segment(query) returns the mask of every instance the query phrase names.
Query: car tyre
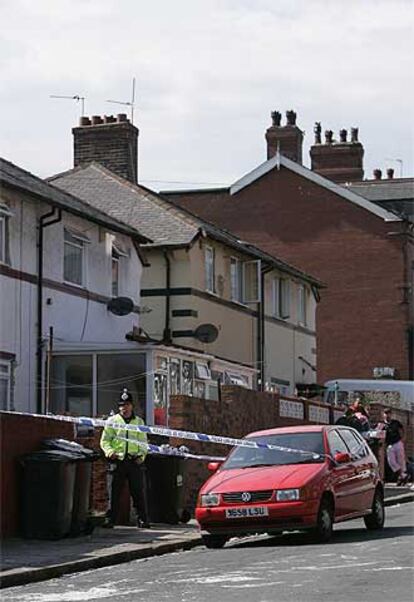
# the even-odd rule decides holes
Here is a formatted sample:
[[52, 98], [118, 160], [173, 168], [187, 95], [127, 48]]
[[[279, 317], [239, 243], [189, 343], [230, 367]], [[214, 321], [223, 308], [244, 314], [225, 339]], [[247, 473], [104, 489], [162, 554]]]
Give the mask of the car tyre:
[[323, 498], [321, 501], [318, 513], [317, 521], [316, 526], [313, 532], [315, 540], [319, 543], [326, 543], [331, 539], [333, 531], [333, 509], [332, 504], [327, 498]]
[[382, 493], [378, 488], [375, 493], [370, 514], [364, 517], [365, 526], [369, 530], [379, 530], [383, 528], [385, 520], [384, 498]]
[[223, 548], [228, 539], [226, 536], [218, 535], [203, 535], [202, 540], [205, 546], [210, 549], [218, 549]]

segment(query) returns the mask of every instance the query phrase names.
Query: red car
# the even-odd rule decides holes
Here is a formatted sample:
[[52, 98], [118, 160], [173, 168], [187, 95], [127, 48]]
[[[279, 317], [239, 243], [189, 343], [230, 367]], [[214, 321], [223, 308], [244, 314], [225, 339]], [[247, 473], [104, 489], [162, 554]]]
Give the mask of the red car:
[[271, 534], [289, 530], [311, 529], [319, 542], [327, 542], [331, 537], [334, 523], [363, 516], [367, 529], [381, 529], [384, 524], [384, 488], [379, 474], [378, 463], [366, 441], [356, 430], [343, 426], [324, 426], [319, 425], [270, 429], [249, 434], [247, 439], [276, 446], [276, 450], [259, 447], [235, 447], [223, 463], [210, 463], [209, 468], [215, 472], [202, 487], [197, 498], [196, 518], [200, 526], [204, 543], [209, 548], [222, 548], [228, 539], [235, 536], [265, 532]]

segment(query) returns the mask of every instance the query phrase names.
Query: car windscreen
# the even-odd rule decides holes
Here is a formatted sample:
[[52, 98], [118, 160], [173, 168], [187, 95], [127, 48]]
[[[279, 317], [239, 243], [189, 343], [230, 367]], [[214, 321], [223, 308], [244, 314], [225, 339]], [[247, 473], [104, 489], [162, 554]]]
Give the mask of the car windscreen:
[[223, 464], [221, 469], [245, 468], [249, 467], [272, 465], [281, 465], [311, 463], [319, 463], [324, 461], [324, 448], [322, 432], [300, 432], [296, 433], [275, 434], [249, 438], [249, 441], [253, 441], [278, 446], [285, 448], [289, 448], [290, 451], [274, 449], [238, 447], [234, 448], [227, 459]]

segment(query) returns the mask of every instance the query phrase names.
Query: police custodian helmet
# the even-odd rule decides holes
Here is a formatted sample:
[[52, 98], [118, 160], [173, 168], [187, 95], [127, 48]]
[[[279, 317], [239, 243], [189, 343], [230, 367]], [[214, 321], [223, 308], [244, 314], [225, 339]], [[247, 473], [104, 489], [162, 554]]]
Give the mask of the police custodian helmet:
[[133, 403], [133, 399], [131, 394], [129, 393], [127, 388], [123, 388], [122, 393], [121, 391], [120, 397], [118, 401], [118, 406], [123, 405], [127, 403]]

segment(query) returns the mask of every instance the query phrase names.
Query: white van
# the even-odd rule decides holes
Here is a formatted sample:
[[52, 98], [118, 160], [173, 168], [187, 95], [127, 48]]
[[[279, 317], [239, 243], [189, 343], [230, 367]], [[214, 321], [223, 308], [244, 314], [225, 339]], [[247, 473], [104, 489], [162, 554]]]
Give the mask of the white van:
[[383, 379], [366, 380], [360, 379], [336, 379], [327, 381], [323, 384], [326, 388], [324, 392], [324, 402], [332, 404], [343, 403], [347, 403], [349, 399], [349, 393], [354, 392], [362, 393], [366, 395], [372, 392], [395, 393], [399, 393], [399, 399], [393, 400], [391, 396], [389, 402], [387, 399], [387, 405], [411, 410], [414, 409], [414, 381], [391, 380]]

